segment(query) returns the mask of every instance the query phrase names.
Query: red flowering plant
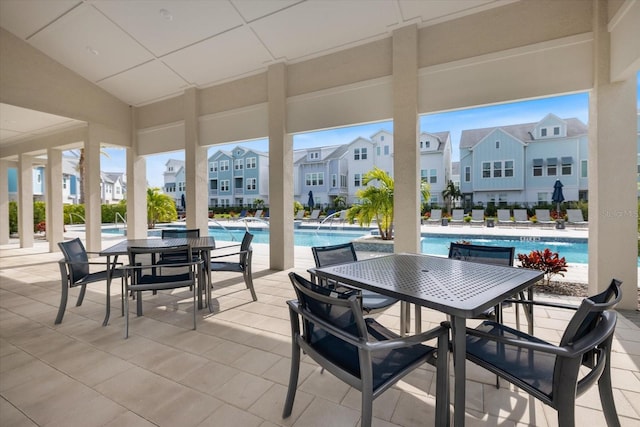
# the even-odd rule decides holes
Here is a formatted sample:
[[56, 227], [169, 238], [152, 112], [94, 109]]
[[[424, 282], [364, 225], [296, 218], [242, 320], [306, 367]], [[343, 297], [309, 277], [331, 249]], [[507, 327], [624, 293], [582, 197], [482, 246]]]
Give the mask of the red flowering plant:
[[44, 221], [42, 221], [37, 224], [36, 224], [35, 228], [37, 232], [42, 232], [42, 233], [46, 232], [46, 222]]
[[564, 277], [563, 272], [566, 272], [568, 266], [564, 257], [560, 258], [558, 252], [552, 252], [549, 248], [545, 248], [544, 251], [536, 250], [532, 251], [528, 254], [519, 254], [517, 255], [522, 267], [542, 271], [545, 275], [545, 284], [549, 285], [552, 277], [557, 274]]

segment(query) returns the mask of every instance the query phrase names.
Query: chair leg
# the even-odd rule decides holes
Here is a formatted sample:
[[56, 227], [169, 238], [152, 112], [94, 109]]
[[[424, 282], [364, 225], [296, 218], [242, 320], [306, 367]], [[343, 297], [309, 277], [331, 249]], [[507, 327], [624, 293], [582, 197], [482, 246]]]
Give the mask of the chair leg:
[[193, 294], [193, 330], [196, 330], [196, 320], [197, 304], [196, 302], [197, 298], [196, 296], [200, 297], [201, 293], [199, 289], [200, 285], [200, 283], [199, 282], [197, 286], [190, 286], [190, 288]]
[[68, 285], [65, 280], [62, 285], [61, 298], [59, 309], [55, 320], [54, 324], [59, 324], [62, 322], [66, 308], [68, 297], [68, 289], [69, 289]]
[[289, 417], [291, 414], [296, 394], [299, 375], [300, 359], [300, 349], [296, 342], [295, 335], [292, 339], [292, 354], [290, 372], [289, 384], [282, 417], [285, 418]]
[[253, 299], [253, 301], [257, 301], [257, 296], [255, 292], [250, 270], [248, 270], [243, 273], [246, 286], [250, 291]]
[[86, 284], [84, 285], [82, 285], [81, 288], [76, 304], [76, 306], [81, 306], [82, 303], [86, 292]]
[[[609, 427], [620, 427], [620, 422], [618, 418], [614, 397], [612, 391], [611, 375], [610, 368], [609, 359], [606, 364], [605, 368], [598, 382], [599, 393], [602, 406], [606, 421]], [[606, 357], [610, 358], [610, 353]]]
[[[128, 339], [129, 323], [129, 298], [125, 296], [124, 303], [125, 327], [124, 339]], [[128, 296], [129, 291], [128, 282], [126, 278], [125, 281], [125, 291]]]
[[361, 427], [371, 427], [372, 423], [372, 416], [373, 396], [369, 393], [362, 391], [361, 423], [360, 424]]

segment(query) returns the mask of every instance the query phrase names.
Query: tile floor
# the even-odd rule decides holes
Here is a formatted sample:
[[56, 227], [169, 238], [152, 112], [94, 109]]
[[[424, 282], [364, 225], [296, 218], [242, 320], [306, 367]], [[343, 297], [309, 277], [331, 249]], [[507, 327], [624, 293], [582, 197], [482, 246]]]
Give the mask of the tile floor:
[[[62, 325], [53, 325], [60, 297], [59, 254], [49, 254], [45, 243], [38, 242], [34, 248], [20, 249], [14, 244], [0, 247], [0, 426], [261, 426], [359, 426], [360, 394], [321, 370], [309, 358], [304, 358], [293, 414], [287, 419], [280, 418], [289, 374], [290, 338], [288, 314], [285, 304], [294, 294], [285, 272], [268, 271], [268, 245], [254, 245], [254, 281], [259, 300], [253, 303], [239, 275], [219, 274], [215, 278], [214, 314], [199, 310], [197, 331], [192, 331], [188, 292], [166, 293], [144, 298], [144, 317], [131, 317], [130, 338], [124, 341], [118, 285], [112, 298], [112, 317], [108, 326], [103, 328], [105, 285], [97, 284], [89, 289], [82, 307], [74, 307], [77, 290], [73, 290]], [[468, 367], [466, 425], [535, 426], [557, 426], [554, 410], [506, 385], [496, 390], [493, 376], [469, 363]], [[620, 312], [612, 358], [614, 394], [622, 426], [640, 426], [640, 317], [637, 312]], [[425, 365], [374, 401], [374, 426], [433, 426], [435, 380], [432, 368]], [[536, 334], [556, 343], [568, 319], [563, 312], [538, 309], [536, 313]], [[577, 425], [605, 426], [596, 387], [577, 400]], [[313, 263], [309, 249], [296, 247], [296, 272], [304, 273]], [[376, 317], [390, 328], [399, 328], [399, 307], [394, 307]], [[445, 320], [439, 313], [424, 309], [423, 329]], [[507, 321], [513, 321], [513, 312], [507, 312]]]

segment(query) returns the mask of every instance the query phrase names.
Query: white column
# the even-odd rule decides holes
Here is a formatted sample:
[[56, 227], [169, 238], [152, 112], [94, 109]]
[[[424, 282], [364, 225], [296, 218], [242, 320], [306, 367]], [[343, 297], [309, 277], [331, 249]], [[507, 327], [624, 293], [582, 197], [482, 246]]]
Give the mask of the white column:
[[610, 82], [610, 37], [607, 29], [608, 19], [606, 2], [595, 2], [594, 17], [594, 87], [590, 99], [589, 140], [589, 293], [594, 294], [603, 290], [614, 277], [623, 281], [623, 300], [617, 307], [634, 310], [638, 308], [637, 294], [637, 205], [636, 166], [637, 152], [636, 137], [637, 133], [636, 114], [635, 76], [624, 81]]
[[33, 247], [34, 241], [33, 203], [33, 165], [32, 156], [20, 153], [18, 165], [18, 230], [20, 238], [20, 247], [24, 248]]
[[0, 227], [0, 245], [8, 244], [10, 235], [9, 226], [9, 203], [8, 180], [8, 173], [9, 165], [7, 160], [0, 160], [0, 217], [5, 218]]
[[286, 130], [286, 66], [282, 63], [270, 65], [267, 74], [268, 83], [269, 157], [269, 198], [270, 220], [270, 269], [283, 270], [293, 267], [294, 262], [293, 215], [293, 140]]
[[395, 236], [394, 243], [394, 252], [420, 252], [420, 181], [419, 164], [420, 154], [418, 146], [418, 68], [418, 40], [417, 27], [413, 25], [393, 31], [393, 108], [394, 130], [394, 223]]
[[186, 223], [188, 228], [199, 228], [202, 234], [208, 234], [208, 160], [206, 147], [201, 147], [199, 141], [199, 131], [198, 118], [199, 114], [198, 101], [198, 89], [190, 88], [185, 91], [184, 96], [185, 142], [185, 168], [186, 190]]
[[100, 178], [100, 130], [98, 125], [90, 123], [88, 126], [87, 136], [84, 142], [85, 158], [85, 175], [84, 190], [86, 230], [86, 247], [88, 251], [101, 251], [101, 201]]
[[47, 153], [46, 180], [46, 234], [49, 245], [49, 251], [54, 252], [59, 250], [57, 243], [64, 239], [63, 199], [62, 172], [62, 150], [48, 148]]
[[137, 123], [137, 109], [132, 107], [132, 132], [131, 136], [132, 140], [131, 147], [127, 149], [126, 159], [127, 165], [127, 190], [126, 194], [127, 204], [127, 239], [142, 239], [147, 237], [147, 206], [146, 191], [147, 187], [146, 182], [146, 159], [138, 154]]

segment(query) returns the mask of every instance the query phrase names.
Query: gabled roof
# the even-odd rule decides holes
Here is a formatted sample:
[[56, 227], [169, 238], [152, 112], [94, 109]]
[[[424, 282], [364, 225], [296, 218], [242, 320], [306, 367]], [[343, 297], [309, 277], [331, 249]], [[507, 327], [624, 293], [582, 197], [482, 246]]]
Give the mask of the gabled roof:
[[446, 143], [450, 138], [450, 132], [448, 131], [445, 131], [441, 132], [421, 132], [420, 135], [425, 135], [433, 137], [438, 140], [438, 146], [435, 151], [443, 151], [445, 147]]
[[[516, 138], [524, 143], [529, 143], [535, 141], [533, 137], [532, 132], [539, 122], [529, 123], [476, 129], [462, 130], [459, 149], [468, 149], [473, 147], [495, 130], [500, 129]], [[588, 133], [588, 127], [577, 118], [562, 119], [567, 123], [567, 137], [574, 137], [584, 135]]]

